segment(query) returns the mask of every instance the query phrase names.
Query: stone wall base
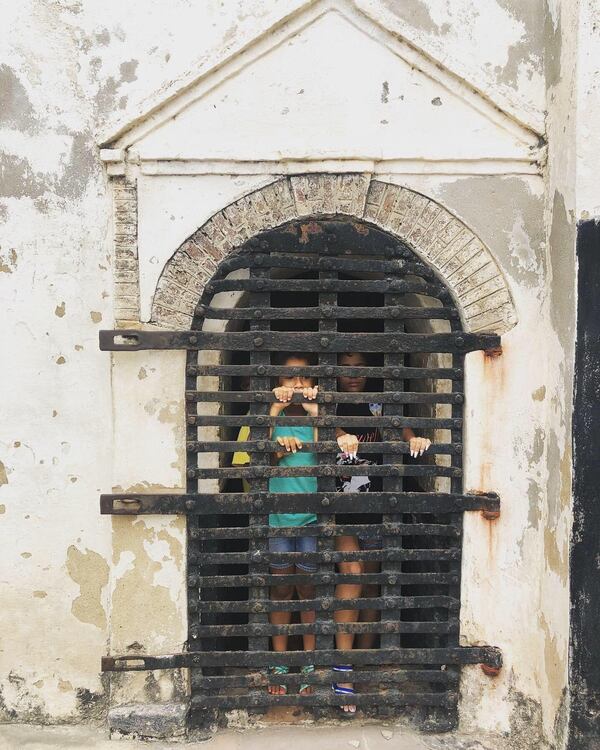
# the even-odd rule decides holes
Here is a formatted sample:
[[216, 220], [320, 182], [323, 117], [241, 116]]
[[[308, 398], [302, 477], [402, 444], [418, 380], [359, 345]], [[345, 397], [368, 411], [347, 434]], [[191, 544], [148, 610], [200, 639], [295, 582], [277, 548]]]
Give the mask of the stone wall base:
[[142, 739], [171, 739], [185, 736], [186, 730], [188, 707], [188, 703], [148, 703], [146, 704], [134, 704], [114, 707], [108, 711], [108, 724], [112, 737], [131, 736]]

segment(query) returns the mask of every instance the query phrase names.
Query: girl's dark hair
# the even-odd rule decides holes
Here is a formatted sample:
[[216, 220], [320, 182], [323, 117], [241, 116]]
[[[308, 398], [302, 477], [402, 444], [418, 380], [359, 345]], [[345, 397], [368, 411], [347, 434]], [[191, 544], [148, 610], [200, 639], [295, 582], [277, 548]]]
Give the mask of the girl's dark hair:
[[307, 365], [311, 366], [316, 365], [316, 357], [314, 353], [298, 352], [276, 352], [273, 357], [275, 365], [281, 366], [285, 365], [288, 360], [292, 358], [299, 359], [303, 359], [307, 361]]

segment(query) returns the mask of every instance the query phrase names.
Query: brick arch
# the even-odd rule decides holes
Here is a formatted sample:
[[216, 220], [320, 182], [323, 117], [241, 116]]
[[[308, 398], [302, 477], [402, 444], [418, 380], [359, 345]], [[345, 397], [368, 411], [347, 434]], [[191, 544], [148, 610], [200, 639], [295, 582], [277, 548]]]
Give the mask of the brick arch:
[[245, 196], [215, 214], [177, 249], [164, 268], [153, 299], [151, 320], [156, 324], [175, 329], [190, 329], [194, 309], [203, 288], [224, 258], [251, 237], [260, 232], [302, 217], [341, 214], [366, 221], [397, 237], [437, 271], [455, 297], [465, 330], [474, 332], [485, 330], [503, 334], [518, 322], [514, 306], [506, 281], [490, 251], [470, 228], [440, 204], [425, 196], [404, 187], [374, 179], [364, 174], [310, 174], [282, 178]]

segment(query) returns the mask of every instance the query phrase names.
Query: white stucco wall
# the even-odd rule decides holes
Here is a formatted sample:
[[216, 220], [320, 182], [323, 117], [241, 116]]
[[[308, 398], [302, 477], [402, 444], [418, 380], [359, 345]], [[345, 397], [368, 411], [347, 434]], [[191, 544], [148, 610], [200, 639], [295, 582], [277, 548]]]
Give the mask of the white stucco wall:
[[[178, 353], [100, 354], [97, 329], [113, 327], [112, 207], [109, 183], [96, 144], [172, 94], [189, 95], [189, 84], [237, 51], [250, 56], [253, 39], [267, 51], [186, 109], [177, 122], [159, 126], [132, 147], [143, 159], [126, 167], [138, 181], [141, 321], [147, 321], [157, 279], [173, 251], [214, 213], [283, 172], [319, 169], [317, 158], [367, 171], [436, 199], [473, 229], [494, 255], [514, 297], [519, 323], [505, 338], [502, 358], [469, 355], [465, 488], [499, 491], [503, 504], [501, 519], [491, 524], [474, 515], [466, 519], [462, 620], [464, 643], [488, 642], [503, 648], [506, 668], [492, 681], [476, 667], [465, 669], [461, 715], [464, 727], [506, 732], [534, 746], [563, 735], [568, 622], [569, 447], [573, 310], [573, 221], [599, 210], [591, 164], [599, 158], [592, 125], [597, 107], [596, 6], [583, 1], [580, 26], [572, 4], [526, 0], [407, 0], [365, 0], [338, 4], [348, 18], [331, 13], [280, 47], [271, 48], [274, 37], [303, 17], [301, 0], [205, 2], [175, 1], [167, 12], [158, 0], [141, 4], [75, 0], [53, 3], [32, 0], [4, 10], [0, 99], [2, 182], [0, 186], [0, 294], [4, 302], [0, 490], [3, 649], [0, 653], [0, 685], [5, 719], [47, 722], [102, 720], [107, 703], [107, 680], [99, 675], [99, 657], [107, 652], [178, 651], [185, 637], [185, 533], [183, 519], [100, 517], [99, 492], [184, 488], [183, 356]], [[169, 700], [186, 689], [179, 676], [152, 674], [113, 681], [112, 702], [149, 698]], [[544, 109], [548, 109], [549, 163], [540, 174], [529, 149], [544, 126]], [[410, 67], [397, 56], [416, 47], [425, 63], [446, 65], [440, 81]], [[511, 160], [510, 174], [503, 174], [501, 158]], [[155, 166], [167, 157], [179, 166]], [[490, 101], [505, 112], [491, 116]], [[484, 94], [477, 109], [474, 89]]]

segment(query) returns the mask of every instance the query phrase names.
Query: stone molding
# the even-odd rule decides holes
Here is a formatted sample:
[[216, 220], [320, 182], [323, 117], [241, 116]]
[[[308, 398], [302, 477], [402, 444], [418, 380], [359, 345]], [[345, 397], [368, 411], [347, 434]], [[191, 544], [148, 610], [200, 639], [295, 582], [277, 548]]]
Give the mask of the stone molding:
[[[310, 174], [281, 178], [243, 197], [215, 214], [179, 247], [165, 266], [158, 282], [152, 305], [151, 322], [164, 328], [184, 330], [190, 328], [194, 310], [202, 290], [224, 258], [257, 233], [303, 217], [338, 214], [366, 221], [393, 235], [413, 249], [418, 256], [436, 270], [456, 299], [465, 330], [505, 333], [517, 323], [517, 316], [507, 283], [490, 251], [468, 226], [434, 200], [401, 186], [381, 181], [364, 174]], [[131, 282], [122, 286], [128, 297], [117, 301], [117, 309], [131, 312], [136, 304], [139, 310], [139, 296], [133, 297]]]
[[138, 321], [140, 316], [138, 245], [138, 206], [137, 183], [122, 176], [112, 178], [114, 215], [114, 283], [115, 317], [116, 321]]

